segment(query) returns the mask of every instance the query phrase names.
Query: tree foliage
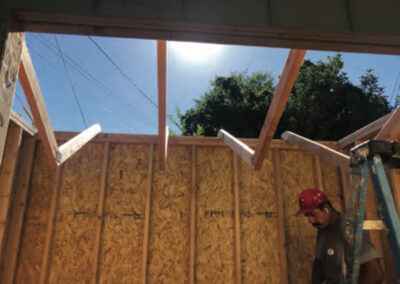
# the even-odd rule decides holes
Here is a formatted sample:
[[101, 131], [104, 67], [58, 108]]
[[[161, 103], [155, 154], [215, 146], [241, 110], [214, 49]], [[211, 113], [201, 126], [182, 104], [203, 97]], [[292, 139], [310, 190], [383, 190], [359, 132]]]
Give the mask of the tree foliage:
[[[340, 54], [322, 61], [314, 62], [306, 60], [303, 65], [278, 128], [276, 136], [280, 136], [283, 131], [290, 130], [312, 139], [325, 140], [336, 140], [354, 131], [372, 121], [389, 112], [392, 108], [383, 94], [384, 90], [380, 85], [377, 77], [372, 70], [368, 70], [360, 77], [359, 84], [352, 83], [343, 69], [343, 61]], [[196, 135], [215, 136], [221, 127], [238, 137], [258, 137], [271, 101], [274, 89], [274, 79], [269, 73], [255, 73], [250, 75], [239, 73], [226, 77], [216, 77], [211, 83], [211, 88], [199, 99], [195, 101], [195, 106], [190, 109], [183, 114], [178, 114], [181, 128], [184, 135]]]

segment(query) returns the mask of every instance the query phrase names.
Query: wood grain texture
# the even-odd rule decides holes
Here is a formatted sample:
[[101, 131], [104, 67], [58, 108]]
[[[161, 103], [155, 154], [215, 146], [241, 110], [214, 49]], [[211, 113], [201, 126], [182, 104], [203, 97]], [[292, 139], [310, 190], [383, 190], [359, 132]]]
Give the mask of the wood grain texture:
[[33, 115], [34, 123], [38, 130], [39, 136], [43, 143], [50, 165], [56, 166], [57, 152], [57, 142], [54, 133], [47, 111], [44, 98], [42, 94], [36, 73], [26, 44], [23, 44], [19, 78], [23, 90]]
[[284, 68], [280, 77], [279, 82], [274, 92], [273, 97], [266, 116], [259, 138], [260, 141], [256, 148], [253, 160], [253, 164], [256, 169], [260, 168], [266, 152], [269, 148], [274, 135], [284, 111], [288, 100], [303, 63], [306, 50], [290, 50]]
[[4, 146], [5, 148], [7, 134], [12, 108], [12, 104], [15, 93], [21, 57], [23, 43], [24, 39], [22, 33], [9, 33], [9, 24], [0, 19], [0, 166], [3, 159]]
[[[22, 235], [25, 230], [25, 213], [28, 207], [28, 199], [32, 174], [34, 158], [35, 154], [36, 140], [31, 137], [25, 137], [21, 150], [14, 186], [15, 198], [11, 210], [11, 214], [10, 227], [9, 227], [6, 248], [2, 257], [0, 273], [0, 282], [8, 284], [13, 283], [16, 277], [16, 271], [19, 258]], [[27, 276], [29, 280], [29, 275], [27, 275]]]

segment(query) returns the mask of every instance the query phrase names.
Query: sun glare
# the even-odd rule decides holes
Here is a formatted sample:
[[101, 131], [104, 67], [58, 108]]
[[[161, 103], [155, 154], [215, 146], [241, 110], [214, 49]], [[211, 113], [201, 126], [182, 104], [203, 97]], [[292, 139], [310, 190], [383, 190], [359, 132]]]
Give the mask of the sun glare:
[[196, 63], [203, 63], [207, 61], [217, 57], [222, 50], [224, 46], [216, 44], [197, 43], [189, 42], [167, 42], [172, 51], [184, 60], [189, 62]]

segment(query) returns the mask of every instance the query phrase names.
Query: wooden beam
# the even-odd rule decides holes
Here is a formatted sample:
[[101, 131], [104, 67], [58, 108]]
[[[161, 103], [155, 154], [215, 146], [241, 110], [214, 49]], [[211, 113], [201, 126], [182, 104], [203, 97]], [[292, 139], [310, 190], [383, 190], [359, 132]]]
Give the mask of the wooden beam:
[[25, 214], [27, 207], [31, 179], [34, 161], [36, 144], [36, 140], [32, 137], [27, 136], [24, 139], [18, 164], [17, 176], [16, 176], [14, 188], [15, 196], [12, 208], [10, 226], [8, 235], [13, 237], [8, 238], [4, 256], [4, 259], [8, 259], [2, 264], [4, 268], [0, 270], [3, 274], [0, 277], [0, 282], [5, 284], [14, 283], [18, 260], [21, 238], [24, 225]]
[[[61, 0], [57, 1], [3, 0], [0, 12], [4, 17], [13, 16], [16, 30], [43, 32], [109, 36], [117, 36], [188, 41], [199, 41], [215, 43], [266, 46], [323, 50], [387, 53], [400, 54], [400, 32], [395, 28], [399, 23], [396, 12], [399, 8], [399, 3], [394, 0], [385, 2], [381, 5], [374, 1], [352, 2], [347, 7], [340, 1], [298, 3], [287, 0], [279, 5], [270, 5], [265, 1], [255, 1], [250, 3], [221, 1], [186, 3], [183, 8], [180, 2], [148, 1], [127, 4], [123, 1], [97, 2], [93, 5], [89, 5], [84, 1], [76, 1]], [[372, 13], [375, 21], [370, 22]]]
[[394, 140], [399, 140], [400, 136], [400, 107], [397, 107], [396, 110], [391, 113], [389, 118], [388, 119], [384, 124], [379, 132], [375, 138], [375, 139]]
[[101, 132], [101, 127], [99, 124], [95, 124], [82, 132], [70, 140], [59, 147], [57, 151], [57, 164], [60, 165], [62, 164], [73, 155], [77, 152], [85, 145], [90, 141], [98, 134]]
[[324, 191], [324, 187], [323, 180], [322, 172], [320, 159], [318, 156], [314, 156], [313, 158], [314, 176], [315, 181], [314, 182], [316, 186], [317, 187], [322, 191]]
[[55, 230], [57, 213], [60, 193], [62, 182], [63, 170], [63, 166], [56, 168], [56, 172], [54, 177], [51, 203], [50, 206], [50, 213], [47, 225], [47, 230], [46, 239], [40, 272], [40, 279], [39, 284], [46, 284], [48, 281], [50, 264], [51, 262], [53, 243], [53, 238]]
[[286, 141], [287, 143], [291, 144], [295, 144], [299, 146], [303, 149], [316, 155], [325, 161], [331, 163], [335, 165], [349, 165], [350, 161], [350, 157], [349, 156], [328, 147], [322, 144], [318, 143], [289, 131], [287, 131], [282, 134], [282, 139]]
[[389, 118], [391, 114], [386, 114], [388, 115], [383, 116], [376, 120], [363, 127], [352, 133], [338, 140], [338, 146], [343, 149], [351, 145], [357, 141], [359, 141], [379, 132], [379, 131]]
[[152, 199], [153, 177], [153, 159], [154, 145], [152, 144], [150, 145], [149, 154], [148, 179], [146, 198], [144, 228], [143, 250], [142, 269], [142, 284], [147, 284], [148, 274], [148, 265], [149, 243], [150, 230], [151, 210]]
[[158, 124], [159, 144], [158, 149], [159, 153], [160, 169], [164, 170], [166, 166], [167, 154], [168, 133], [168, 129], [166, 125], [166, 104], [167, 64], [167, 48], [166, 41], [158, 40], [157, 43], [157, 72], [158, 94]]
[[3, 153], [6, 142], [7, 133], [12, 107], [13, 98], [15, 94], [16, 84], [18, 76], [18, 72], [21, 58], [23, 35], [19, 33], [9, 33], [8, 24], [0, 19], [0, 166], [3, 158]]
[[218, 137], [223, 139], [223, 140], [233, 151], [236, 154], [249, 165], [252, 166], [252, 159], [254, 155], [254, 150], [252, 149], [247, 145], [226, 131], [222, 129], [218, 131]]
[[190, 213], [190, 238], [189, 242], [190, 246], [189, 272], [189, 284], [196, 284], [196, 244], [197, 214], [197, 178], [196, 174], [197, 158], [197, 150], [196, 146], [192, 146], [192, 174], [191, 181], [192, 179], [191, 190]]
[[9, 214], [13, 192], [13, 182], [14, 180], [19, 151], [21, 143], [22, 133], [22, 129], [17, 126], [9, 128], [5, 149], [5, 154], [3, 158], [3, 162], [0, 168], [0, 259], [3, 254], [6, 233], [9, 222]]
[[104, 143], [103, 158], [101, 174], [101, 182], [99, 198], [99, 205], [97, 209], [97, 214], [98, 222], [97, 226], [96, 243], [94, 257], [94, 271], [93, 284], [99, 283], [99, 279], [100, 273], [99, 269], [101, 253], [101, 242], [102, 238], [101, 238], [103, 230], [104, 224], [104, 212], [105, 202], [107, 187], [107, 178], [108, 168], [110, 153], [110, 142]]
[[289, 54], [278, 84], [276, 88], [263, 125], [259, 138], [259, 143], [257, 146], [253, 159], [253, 164], [256, 170], [261, 168], [264, 158], [269, 147], [283, 113], [289, 97], [298, 75], [303, 62], [306, 51], [304, 50], [291, 50]]
[[234, 197], [234, 211], [235, 225], [234, 223], [235, 231], [234, 237], [235, 239], [235, 284], [241, 284], [242, 282], [241, 256], [241, 243], [240, 208], [240, 198], [239, 191], [240, 193], [239, 186], [240, 186], [239, 181], [239, 164], [237, 155], [233, 154], [233, 167], [234, 173], [233, 171], [234, 179], [233, 185]]
[[277, 199], [278, 207], [278, 234], [279, 248], [280, 266], [281, 284], [288, 284], [288, 273], [287, 254], [285, 222], [285, 204], [283, 188], [282, 183], [282, 175], [281, 164], [280, 151], [275, 149], [272, 154], [272, 159], [274, 175], [274, 185]]
[[42, 95], [37, 77], [29, 53], [27, 46], [23, 43], [22, 56], [20, 67], [20, 75], [19, 77], [21, 85], [31, 109], [35, 126], [37, 127], [39, 136], [42, 141], [51, 165], [56, 166], [57, 150], [57, 143], [48, 115], [46, 108], [44, 99]]
[[17, 113], [13, 111], [12, 110], [10, 118], [14, 123], [20, 127], [26, 132], [32, 136], [36, 134], [37, 133], [37, 129], [33, 126], [28, 123]]
[[[91, 142], [94, 143], [100, 143], [109, 142], [115, 144], [159, 144], [159, 139], [158, 135], [132, 134], [103, 133], [96, 136]], [[191, 136], [171, 136], [168, 140], [168, 146], [191, 146], [195, 145], [198, 146], [227, 147], [224, 141], [217, 137]], [[273, 139], [271, 143], [271, 148], [289, 150], [298, 150], [301, 148], [296, 145], [291, 145], [279, 139]], [[76, 132], [56, 132], [57, 141], [64, 142], [79, 134]], [[258, 143], [258, 139], [245, 138], [239, 140], [251, 147], [256, 147]], [[332, 148], [337, 148], [337, 143], [334, 141], [316, 141], [318, 142]]]
[[363, 224], [363, 230], [388, 230], [383, 222], [384, 221], [379, 220], [365, 220]]

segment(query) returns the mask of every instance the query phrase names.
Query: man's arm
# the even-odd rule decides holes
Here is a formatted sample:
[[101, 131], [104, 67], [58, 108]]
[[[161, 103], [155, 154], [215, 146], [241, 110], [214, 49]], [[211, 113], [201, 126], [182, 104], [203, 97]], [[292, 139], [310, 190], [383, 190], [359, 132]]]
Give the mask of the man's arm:
[[382, 268], [380, 262], [378, 258], [376, 258], [365, 263], [360, 266], [360, 273], [359, 284], [382, 284], [383, 282], [383, 273]]

